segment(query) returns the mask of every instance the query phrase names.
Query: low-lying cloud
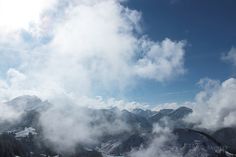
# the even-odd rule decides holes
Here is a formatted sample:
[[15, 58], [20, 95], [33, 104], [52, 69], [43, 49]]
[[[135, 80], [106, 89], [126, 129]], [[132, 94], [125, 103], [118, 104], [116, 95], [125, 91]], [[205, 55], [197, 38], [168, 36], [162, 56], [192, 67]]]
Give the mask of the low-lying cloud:
[[203, 88], [203, 90], [196, 95], [196, 103], [193, 107], [193, 113], [185, 119], [189, 122], [192, 122], [196, 124], [196, 127], [206, 128], [212, 130], [214, 130], [225, 127], [235, 127], [236, 125], [235, 120], [236, 122], [236, 101], [235, 97], [236, 93], [236, 80], [235, 78], [231, 78], [221, 83], [219, 81], [208, 79], [204, 79], [200, 80], [200, 84]]
[[0, 101], [0, 124], [6, 122], [12, 122], [18, 120], [19, 117], [21, 116], [22, 112], [17, 110], [13, 107], [12, 107], [5, 103], [1, 103]]
[[165, 128], [161, 127], [157, 124], [156, 124], [153, 129], [153, 134], [154, 132], [155, 136], [148, 146], [145, 148], [139, 148], [139, 150], [135, 150], [132, 152], [131, 152], [129, 156], [132, 157], [157, 157], [155, 156], [162, 157], [171, 157], [169, 156], [176, 157], [182, 157], [183, 155], [181, 151], [178, 147], [175, 146], [175, 142], [176, 138], [172, 132], [172, 131], [170, 128], [166, 127]]
[[[129, 125], [124, 121], [123, 122], [120, 116], [119, 111], [114, 111], [109, 117], [104, 113], [100, 111], [94, 110], [90, 110], [86, 108], [82, 108], [77, 105], [66, 105], [68, 106], [63, 105], [59, 107], [58, 104], [45, 112], [41, 113], [40, 123], [43, 129], [43, 134], [44, 138], [48, 140], [53, 145], [55, 150], [60, 151], [69, 152], [73, 152], [77, 144], [87, 145], [91, 145], [98, 144], [100, 138], [105, 135], [114, 135], [130, 131], [131, 129]], [[108, 120], [111, 119], [111, 121]]]

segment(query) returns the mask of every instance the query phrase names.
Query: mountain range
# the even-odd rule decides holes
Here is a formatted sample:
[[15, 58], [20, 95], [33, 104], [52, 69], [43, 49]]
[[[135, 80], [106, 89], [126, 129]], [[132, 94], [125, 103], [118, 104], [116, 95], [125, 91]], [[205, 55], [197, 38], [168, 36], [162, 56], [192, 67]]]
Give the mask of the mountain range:
[[[90, 119], [89, 121], [80, 116], [80, 121], [86, 121], [86, 128], [70, 136], [80, 135], [90, 131], [95, 132], [92, 137], [96, 138], [96, 142], [88, 143], [79, 141], [74, 142], [73, 149], [66, 148], [65, 150], [59, 148], [60, 142], [56, 142], [45, 136], [45, 127], [41, 121], [43, 113], [51, 109], [53, 105], [47, 101], [43, 101], [35, 96], [22, 96], [5, 103], [18, 112], [22, 112], [21, 116], [11, 121], [0, 121], [0, 157], [122, 157], [139, 157], [138, 153], [150, 151], [152, 147], [157, 152], [152, 156], [161, 156], [157, 154], [169, 152], [174, 154], [170, 156], [197, 157], [205, 156], [214, 157], [231, 157], [236, 156], [236, 128], [222, 128], [214, 131], [201, 128], [197, 128], [192, 124], [185, 121], [188, 115], [192, 113], [192, 109], [186, 107], [182, 107], [175, 109], [165, 109], [158, 111], [146, 110], [138, 108], [130, 111], [126, 110], [120, 110], [116, 108], [106, 109], [101, 109], [81, 108]], [[70, 133], [73, 129], [73, 125], [69, 128], [62, 123], [61, 127]], [[62, 136], [62, 140], [66, 137]]]

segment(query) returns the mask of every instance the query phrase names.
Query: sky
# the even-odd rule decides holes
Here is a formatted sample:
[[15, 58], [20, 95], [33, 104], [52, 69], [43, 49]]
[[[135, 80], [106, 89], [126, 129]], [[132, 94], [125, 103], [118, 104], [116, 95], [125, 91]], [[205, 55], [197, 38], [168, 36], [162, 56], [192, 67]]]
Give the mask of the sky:
[[145, 31], [153, 40], [162, 40], [167, 37], [173, 40], [186, 40], [187, 42], [185, 60], [185, 66], [187, 70], [186, 74], [170, 82], [162, 84], [158, 82], [145, 82], [140, 86], [138, 88], [135, 93], [131, 93], [131, 97], [140, 100], [149, 101], [153, 103], [159, 102], [160, 103], [171, 101], [176, 102], [182, 102], [186, 100], [192, 100], [199, 89], [197, 83], [200, 79], [206, 77], [223, 81], [231, 77], [235, 77], [236, 74], [235, 67], [221, 60], [222, 53], [227, 53], [230, 49], [236, 45], [236, 17], [235, 19], [236, 11], [235, 9], [236, 1], [232, 0], [220, 1], [222, 0], [172, 0], [151, 0], [147, 1], [143, 0], [136, 0], [134, 1], [129, 1], [128, 5], [130, 8], [134, 8], [142, 12], [143, 18], [142, 24], [143, 24]]
[[202, 90], [200, 81], [207, 78], [221, 82], [235, 77], [236, 73], [236, 21], [236, 1], [232, 0], [190, 0], [129, 0], [125, 1], [117, 0], [39, 0], [33, 3], [29, 0], [23, 0], [19, 2], [12, 0], [0, 0], [0, 95], [1, 100], [8, 100], [17, 96], [27, 94], [36, 95], [45, 99], [53, 100], [64, 97], [70, 100], [88, 102], [87, 98], [93, 98], [105, 100], [112, 103], [114, 99], [125, 101], [149, 104], [153, 106], [167, 103], [182, 104], [196, 99], [196, 95]]

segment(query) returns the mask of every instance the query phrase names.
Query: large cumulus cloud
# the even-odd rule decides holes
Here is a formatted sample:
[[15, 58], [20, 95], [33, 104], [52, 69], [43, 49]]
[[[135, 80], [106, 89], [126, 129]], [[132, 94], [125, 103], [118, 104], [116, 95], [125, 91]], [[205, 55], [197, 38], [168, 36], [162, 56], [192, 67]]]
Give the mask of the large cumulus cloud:
[[203, 88], [203, 90], [196, 95], [196, 103], [193, 107], [193, 112], [186, 120], [190, 122], [194, 122], [196, 125], [196, 127], [206, 128], [212, 130], [213, 130], [225, 127], [235, 127], [236, 125], [235, 120], [236, 122], [236, 102], [235, 98], [236, 92], [236, 79], [234, 78], [230, 78], [230, 79], [223, 81], [225, 82], [220, 83], [220, 81], [208, 79], [201, 79], [199, 83]]
[[[185, 41], [173, 41], [169, 38], [162, 41], [152, 41], [148, 36], [143, 33], [140, 23], [142, 17], [142, 13], [128, 8], [123, 5], [124, 1], [108, 0], [94, 0], [86, 1], [77, 0], [73, 1], [57, 1], [52, 3], [50, 7], [46, 6], [47, 12], [36, 12], [41, 15], [38, 22], [34, 22], [33, 27], [25, 28], [18, 27], [18, 33], [5, 39], [18, 38], [12, 43], [7, 40], [0, 43], [5, 48], [0, 53], [4, 54], [4, 58], [10, 61], [8, 55], [17, 54], [17, 64], [8, 63], [2, 66], [1, 72], [3, 76], [13, 70], [20, 74], [24, 75], [24, 79], [17, 79], [13, 84], [8, 77], [2, 77], [2, 83], [5, 87], [0, 90], [2, 99], [8, 99], [23, 94], [35, 94], [45, 98], [49, 98], [58, 95], [65, 95], [71, 97], [98, 95], [103, 92], [120, 91], [135, 84], [136, 78], [152, 79], [161, 82], [169, 80], [185, 73], [184, 63], [185, 45]], [[14, 52], [8, 50], [14, 48]], [[40, 29], [33, 28], [35, 25]], [[16, 85], [17, 82], [22, 85]]]

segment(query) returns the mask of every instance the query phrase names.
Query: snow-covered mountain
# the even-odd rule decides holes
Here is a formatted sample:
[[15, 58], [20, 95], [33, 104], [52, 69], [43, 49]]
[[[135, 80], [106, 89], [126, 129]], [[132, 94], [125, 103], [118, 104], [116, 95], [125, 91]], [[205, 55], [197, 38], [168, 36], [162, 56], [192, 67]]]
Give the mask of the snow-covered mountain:
[[[52, 139], [45, 136], [45, 129], [40, 120], [52, 105], [46, 101], [45, 102], [34, 96], [22, 96], [6, 103], [16, 109], [23, 112], [22, 116], [17, 121], [9, 123], [5, 122], [0, 124], [1, 131], [0, 138], [0, 157], [68, 157], [112, 157], [116, 156], [135, 157], [137, 153], [144, 151], [149, 151], [153, 148], [160, 151], [157, 153], [178, 152], [172, 156], [192, 157], [207, 156], [217, 157], [232, 156], [236, 149], [236, 137], [235, 139], [236, 128], [226, 128], [215, 131], [201, 130], [196, 130], [183, 120], [187, 115], [192, 113], [192, 110], [186, 107], [181, 107], [175, 110], [171, 109], [163, 109], [158, 112], [149, 110], [136, 109], [132, 111], [113, 109], [83, 109], [89, 116], [89, 122], [82, 126], [89, 132], [93, 132], [92, 138], [96, 138], [96, 142], [76, 142], [72, 151], [67, 148], [67, 151], [59, 149], [60, 142], [55, 143]], [[65, 117], [66, 123], [61, 123], [61, 127], [69, 132], [75, 127], [68, 128], [69, 125], [64, 126], [63, 124], [72, 123], [72, 120]], [[86, 133], [79, 131], [68, 136], [75, 136]], [[88, 119], [83, 117], [79, 117], [82, 123]], [[52, 135], [62, 131], [58, 130], [50, 135]], [[64, 134], [59, 134], [61, 138], [65, 138]], [[122, 127], [127, 129], [119, 129]], [[62, 121], [64, 119], [57, 119]], [[55, 124], [48, 124], [52, 126]]]
[[39, 98], [35, 96], [24, 95], [24, 96], [17, 97], [12, 100], [6, 103], [15, 109], [20, 111], [23, 110], [27, 112], [28, 111], [35, 111], [42, 110], [48, 107], [49, 107], [50, 104], [46, 101], [43, 101]]

